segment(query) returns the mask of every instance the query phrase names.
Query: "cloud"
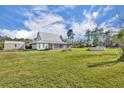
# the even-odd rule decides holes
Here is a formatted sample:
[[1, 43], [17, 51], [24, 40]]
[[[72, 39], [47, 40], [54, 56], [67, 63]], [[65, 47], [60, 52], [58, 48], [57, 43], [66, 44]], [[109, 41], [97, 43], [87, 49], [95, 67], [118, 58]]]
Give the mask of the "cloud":
[[[24, 22], [25, 27], [26, 27], [31, 30], [29, 31], [36, 34], [37, 32], [41, 32], [54, 33], [60, 35], [66, 36], [66, 32], [67, 32], [65, 21], [63, 17], [59, 15], [50, 13], [43, 12], [39, 12], [37, 16], [33, 16], [35, 15], [33, 14], [35, 11], [33, 8], [32, 15], [33, 15], [32, 17], [29, 15], [30, 18]], [[34, 38], [33, 36], [32, 38]]]
[[113, 7], [112, 6], [108, 6], [104, 8], [103, 12], [107, 12], [113, 9]]
[[121, 29], [119, 28], [118, 28], [114, 25], [117, 25], [114, 23], [117, 23], [117, 18], [119, 15], [117, 13], [116, 15], [112, 17], [108, 20], [103, 22], [99, 25], [99, 27], [104, 29], [104, 31], [111, 30], [115, 32], [116, 32]]
[[112, 17], [108, 20], [106, 20], [99, 25], [99, 27], [103, 28], [108, 27], [109, 27], [113, 26], [113, 22], [114, 24], [117, 19], [118, 15], [117, 13], [116, 15]]
[[[100, 17], [105, 16], [107, 12], [111, 10], [113, 8], [111, 6], [101, 7], [96, 10], [94, 8], [97, 6], [92, 6], [88, 9], [84, 9], [83, 14], [84, 18], [80, 23], [78, 22], [74, 22], [72, 23], [72, 27], [74, 31], [74, 32], [77, 36], [81, 35], [85, 35], [87, 29], [93, 30], [94, 28], [98, 26], [96, 22], [96, 18], [97, 19]], [[107, 22], [102, 22], [104, 23], [100, 23], [102, 24], [99, 26], [103, 28], [103, 26], [105, 30], [109, 29], [107, 27]], [[110, 24], [110, 21], [114, 21], [115, 17], [112, 17], [109, 21]], [[113, 29], [112, 26], [111, 29]], [[109, 28], [110, 30], [110, 27]]]
[[108, 12], [114, 8], [115, 7], [109, 6], [104, 7], [106, 6], [99, 8], [97, 12], [99, 15], [97, 18], [100, 17], [105, 16]]
[[12, 30], [4, 29], [0, 29], [0, 34], [3, 36], [7, 36], [13, 38], [32, 38], [33, 34], [34, 35], [31, 31], [25, 30]]
[[[68, 5], [70, 6], [57, 6], [57, 8], [51, 9], [47, 6], [32, 6], [32, 9], [31, 9], [27, 12], [24, 14], [28, 19], [23, 22], [24, 26], [30, 30], [14, 30], [0, 29], [1, 32], [4, 32], [0, 34], [9, 36], [13, 38], [32, 38], [32, 39], [36, 37], [37, 32], [43, 32], [54, 33], [59, 35], [63, 35], [65, 38], [68, 29], [66, 28], [67, 24], [71, 25], [71, 27], [76, 35], [76, 36], [83, 35], [84, 35], [87, 29], [91, 29], [91, 30], [98, 26], [96, 22], [96, 19], [105, 15], [107, 15], [105, 14], [113, 8], [111, 6], [101, 7], [103, 6], [99, 7], [96, 11], [95, 7], [97, 6], [92, 6], [88, 9], [84, 9], [82, 12], [84, 17], [81, 22], [75, 21], [77, 20], [72, 18], [68, 20], [66, 20], [61, 16], [56, 12], [63, 12], [67, 9], [73, 9], [78, 6], [72, 6]], [[111, 20], [113, 21], [114, 17], [112, 19], [107, 22], [103, 22], [100, 26], [100, 27], [104, 27], [106, 30], [109, 22], [110, 23]]]
[[90, 20], [84, 20], [80, 23], [76, 22], [75, 21], [72, 25], [73, 30], [76, 35], [79, 34], [85, 35], [83, 34], [85, 34], [87, 29], [91, 29], [90, 30], [94, 29], [97, 25], [94, 21]]
[[64, 22], [64, 20], [61, 16], [53, 14], [44, 14], [46, 13], [43, 14], [38, 16], [38, 17], [28, 20], [24, 22], [24, 25], [32, 31], [39, 32], [49, 32], [59, 34], [63, 34], [63, 32], [59, 32], [65, 30], [65, 26], [63, 22]]
[[76, 5], [64, 5], [60, 6], [57, 6], [57, 8], [53, 8], [51, 12], [54, 13], [61, 12], [67, 9], [70, 9], [71, 10], [77, 7]]
[[80, 22], [73, 22], [72, 25], [73, 30], [76, 35], [78, 36], [79, 34], [84, 35], [85, 35], [87, 29], [90, 29], [91, 30], [95, 28], [96, 26], [97, 28], [97, 25], [95, 21], [95, 17], [99, 14], [96, 12], [93, 13], [93, 8], [96, 6], [91, 6], [89, 10], [85, 9], [83, 12], [84, 19], [79, 23]]
[[98, 10], [94, 11], [93, 11], [92, 15], [94, 18], [95, 19], [99, 18], [99, 17], [103, 16], [104, 12], [102, 12], [104, 8], [102, 7], [101, 6]]
[[86, 19], [91, 20], [92, 16], [91, 11], [93, 7], [91, 5], [91, 7], [88, 11], [86, 8], [83, 12], [83, 15]]
[[[57, 14], [49, 13], [50, 12], [45, 12], [43, 11], [48, 11], [48, 7], [46, 6], [33, 6], [33, 8], [31, 9], [32, 10], [27, 12], [23, 15], [26, 16], [28, 19], [24, 21], [24, 26], [30, 30], [22, 30], [24, 29], [18, 30], [12, 30], [4, 29], [0, 29], [0, 34], [5, 36], [5, 35], [10, 37], [13, 38], [32, 38], [32, 39], [36, 37], [37, 32], [41, 32], [54, 33], [60, 35], [64, 35], [62, 36], [66, 37], [67, 30], [66, 27], [66, 23], [63, 17]], [[72, 8], [74, 6], [65, 6], [68, 8]]]
[[48, 11], [49, 10], [48, 6], [44, 5], [39, 6], [41, 5], [36, 5], [38, 6], [33, 6], [32, 12], [33, 11]]
[[[33, 30], [35, 28], [36, 30], [36, 27], [40, 28], [38, 27], [43, 28], [44, 28], [49, 26], [53, 24], [56, 24], [60, 22], [64, 22], [64, 20], [61, 16], [53, 14], [46, 14], [44, 13], [39, 16], [34, 18], [33, 18], [29, 20], [26, 20], [24, 23], [24, 25], [30, 29], [31, 30]], [[40, 30], [40, 29], [39, 28], [39, 30]]]
[[76, 5], [65, 5], [65, 8], [73, 9], [77, 7]]
[[31, 18], [36, 16], [33, 14], [38, 14], [38, 15], [43, 13], [41, 12], [49, 12], [49, 10], [48, 6], [44, 5], [35, 5], [37, 6], [32, 6], [30, 10], [29, 9], [26, 13], [22, 14], [27, 17], [29, 18], [27, 19], [31, 19]]
[[91, 6], [89, 10], [85, 9], [83, 12], [83, 15], [88, 18], [91, 19], [92, 18], [93, 19], [97, 19], [97, 18], [105, 16], [107, 12], [113, 9], [113, 7], [111, 6], [105, 6], [107, 7], [103, 6], [105, 7], [102, 6], [96, 10], [94, 11], [95, 6]]
[[95, 19], [98, 15], [98, 12], [93, 12], [93, 14], [92, 14]]

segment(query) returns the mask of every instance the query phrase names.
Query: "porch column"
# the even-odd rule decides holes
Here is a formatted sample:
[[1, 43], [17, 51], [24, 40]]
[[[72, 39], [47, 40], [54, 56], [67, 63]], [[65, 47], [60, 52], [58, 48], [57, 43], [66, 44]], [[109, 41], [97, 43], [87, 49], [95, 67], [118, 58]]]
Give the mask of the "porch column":
[[54, 50], [54, 44], [50, 44], [52, 45], [52, 49]]

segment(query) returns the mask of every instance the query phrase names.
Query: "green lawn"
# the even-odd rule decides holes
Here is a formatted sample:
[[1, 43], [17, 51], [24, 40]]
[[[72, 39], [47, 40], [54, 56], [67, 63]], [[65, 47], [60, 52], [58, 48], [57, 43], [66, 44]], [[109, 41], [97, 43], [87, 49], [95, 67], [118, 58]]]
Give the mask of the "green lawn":
[[69, 87], [73, 88], [78, 87], [105, 87], [124, 87], [124, 63], [122, 62], [116, 61], [119, 57], [119, 49], [108, 49], [105, 51], [86, 51], [86, 49], [72, 49], [72, 51], [65, 52], [57, 51], [34, 51], [14, 52], [0, 52], [0, 87], [51, 87], [64, 87], [68, 88]]

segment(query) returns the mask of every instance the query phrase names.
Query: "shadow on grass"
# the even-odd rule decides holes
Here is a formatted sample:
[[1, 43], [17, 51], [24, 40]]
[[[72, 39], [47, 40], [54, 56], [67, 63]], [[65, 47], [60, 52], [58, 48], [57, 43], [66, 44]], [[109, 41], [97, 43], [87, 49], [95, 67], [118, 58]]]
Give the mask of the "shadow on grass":
[[95, 63], [88, 63], [87, 66], [90, 67], [95, 67], [108, 66], [114, 65], [120, 62], [118, 60], [114, 60], [114, 61], [103, 62]]
[[76, 55], [68, 55], [68, 57], [73, 57], [80, 58], [84, 57], [83, 58], [95, 57], [98, 56], [96, 57], [107, 56], [118, 56], [118, 54], [78, 54]]

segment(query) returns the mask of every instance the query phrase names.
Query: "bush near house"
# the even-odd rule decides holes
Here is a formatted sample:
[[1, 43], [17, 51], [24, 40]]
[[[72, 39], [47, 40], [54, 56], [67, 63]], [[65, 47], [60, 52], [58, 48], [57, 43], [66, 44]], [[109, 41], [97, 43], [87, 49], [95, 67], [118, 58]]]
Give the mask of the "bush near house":
[[2, 41], [0, 41], [0, 49], [1, 51], [4, 47], [4, 42]]

